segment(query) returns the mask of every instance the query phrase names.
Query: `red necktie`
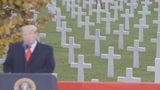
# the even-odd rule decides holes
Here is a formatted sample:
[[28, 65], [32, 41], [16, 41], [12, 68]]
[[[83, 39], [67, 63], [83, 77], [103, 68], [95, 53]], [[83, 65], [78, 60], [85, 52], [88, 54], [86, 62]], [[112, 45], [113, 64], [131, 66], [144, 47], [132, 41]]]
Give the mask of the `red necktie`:
[[26, 61], [29, 61], [31, 56], [31, 49], [30, 46], [27, 50], [26, 55]]

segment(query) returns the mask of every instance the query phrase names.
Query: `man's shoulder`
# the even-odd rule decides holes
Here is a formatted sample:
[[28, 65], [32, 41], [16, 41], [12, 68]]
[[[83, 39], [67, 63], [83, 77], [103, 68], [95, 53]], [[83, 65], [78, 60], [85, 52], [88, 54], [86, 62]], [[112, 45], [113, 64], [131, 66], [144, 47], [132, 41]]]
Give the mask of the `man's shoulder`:
[[21, 46], [23, 42], [14, 42], [16, 43], [12, 43], [11, 42], [10, 47], [14, 47]]
[[39, 43], [40, 47], [44, 49], [47, 49], [52, 50], [53, 48], [54, 47], [46, 44]]

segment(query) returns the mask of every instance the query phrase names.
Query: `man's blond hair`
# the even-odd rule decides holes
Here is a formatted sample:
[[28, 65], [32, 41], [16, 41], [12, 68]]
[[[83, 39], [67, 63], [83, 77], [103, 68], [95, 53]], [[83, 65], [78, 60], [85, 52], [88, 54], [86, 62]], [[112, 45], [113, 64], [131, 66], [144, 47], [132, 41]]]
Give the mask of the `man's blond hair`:
[[38, 32], [38, 28], [34, 25], [25, 25], [21, 27], [20, 30], [20, 31], [27, 30], [33, 30], [34, 32]]

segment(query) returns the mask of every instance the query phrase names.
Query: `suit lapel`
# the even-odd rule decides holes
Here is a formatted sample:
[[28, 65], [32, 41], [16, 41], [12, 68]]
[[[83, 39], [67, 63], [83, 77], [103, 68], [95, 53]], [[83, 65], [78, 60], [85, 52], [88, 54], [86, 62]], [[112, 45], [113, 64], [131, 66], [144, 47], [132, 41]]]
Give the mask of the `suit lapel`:
[[26, 62], [25, 52], [25, 48], [23, 46], [23, 42], [21, 42], [20, 46], [20, 50], [19, 57], [21, 55], [23, 56], [21, 56], [24, 62]]

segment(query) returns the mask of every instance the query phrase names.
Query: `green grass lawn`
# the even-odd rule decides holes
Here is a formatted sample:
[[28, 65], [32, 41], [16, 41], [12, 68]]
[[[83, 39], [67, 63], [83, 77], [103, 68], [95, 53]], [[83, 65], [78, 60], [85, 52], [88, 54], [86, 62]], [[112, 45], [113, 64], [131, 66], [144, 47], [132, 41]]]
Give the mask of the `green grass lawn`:
[[[72, 32], [67, 33], [67, 43], [68, 41], [69, 36], [74, 36], [75, 38], [75, 42], [81, 45], [81, 49], [75, 49], [75, 61], [77, 62], [78, 53], [79, 54], [84, 54], [85, 56], [85, 62], [88, 63], [92, 63], [92, 69], [89, 69], [85, 70], [85, 81], [89, 81], [94, 78], [98, 79], [101, 81], [115, 81], [117, 80], [117, 76], [125, 76], [126, 68], [127, 67], [133, 67], [132, 63], [133, 61], [133, 52], [128, 52], [127, 50], [127, 46], [133, 46], [133, 41], [138, 38], [138, 29], [133, 27], [133, 24], [138, 24], [141, 17], [142, 16], [137, 13], [137, 11], [142, 10], [142, 6], [139, 2], [139, 6], [135, 11], [135, 17], [130, 19], [130, 35], [126, 36], [124, 36], [124, 49], [122, 50], [118, 49], [118, 35], [113, 35], [113, 30], [118, 30], [119, 26], [119, 24], [123, 24], [124, 22], [124, 18], [120, 17], [118, 21], [111, 23], [111, 29], [112, 31], [110, 35], [106, 35], [105, 32], [105, 21], [100, 24], [96, 24], [95, 26], [91, 26], [90, 29], [91, 34], [94, 35], [95, 33], [95, 29], [101, 29], [101, 35], [106, 36], [108, 40], [102, 41], [101, 42], [101, 53], [108, 53], [108, 47], [110, 46], [114, 46], [116, 54], [120, 54], [122, 59], [114, 61], [115, 69], [115, 73], [114, 78], [108, 78], [107, 75], [107, 61], [98, 57], [94, 56], [94, 41], [92, 40], [84, 40], [84, 26], [81, 28], [77, 28], [77, 19], [71, 19], [70, 15], [72, 14], [70, 12], [66, 12], [66, 8], [62, 5], [60, 0], [57, 1], [57, 6], [61, 8], [62, 12], [62, 15], [66, 16], [67, 26], [69, 28], [73, 28]], [[149, 10], [151, 11], [151, 15], [147, 15], [147, 24], [149, 25], [149, 29], [146, 30], [144, 34], [144, 42], [140, 43], [140, 46], [146, 48], [146, 52], [144, 53], [140, 53], [140, 68], [135, 68], [133, 69], [135, 78], [136, 77], [141, 77], [143, 82], [149, 82], [154, 81], [154, 73], [152, 72], [147, 72], [147, 66], [151, 66], [154, 65], [155, 51], [156, 44], [154, 44], [150, 42], [150, 38], [155, 37], [156, 37], [157, 27], [157, 25], [152, 23], [152, 19], [153, 20], [157, 19], [157, 13], [152, 10], [156, 7], [157, 7], [157, 4], [153, 2], [153, 3], [154, 4], [150, 5]], [[74, 68], [70, 68], [70, 66], [68, 63], [68, 49], [60, 47], [60, 36], [61, 36], [59, 32], [56, 32], [56, 23], [54, 22], [49, 22], [49, 24], [45, 26], [45, 30], [43, 31], [47, 33], [47, 39], [46, 37], [45, 42], [49, 44], [54, 46], [55, 52], [55, 56], [57, 64], [55, 73], [58, 73], [58, 79], [61, 80], [74, 80], [75, 82], [77, 75], [77, 70]], [[96, 15], [95, 13], [91, 16], [90, 17], [90, 21], [95, 22], [96, 20]], [[87, 10], [83, 8], [83, 11], [87, 12]], [[119, 12], [119, 15], [123, 13], [125, 12]], [[111, 10], [112, 15], [110, 16], [113, 16], [113, 11]], [[129, 7], [125, 5], [125, 8], [129, 8]], [[103, 18], [106, 14], [102, 14]], [[84, 22], [85, 18], [83, 15], [83, 20]]]
[[[133, 27], [134, 24], [138, 24], [141, 17], [141, 15], [137, 14], [137, 11], [142, 10], [142, 4], [139, 3], [139, 7], [135, 10], [135, 17], [130, 19], [130, 35], [124, 36], [124, 49], [118, 49], [118, 35], [113, 35], [113, 30], [118, 30], [119, 28], [119, 24], [124, 24], [124, 18], [120, 17], [118, 21], [111, 23], [111, 30], [112, 30], [110, 35], [106, 35], [105, 32], [105, 22], [101, 22], [101, 24], [96, 24], [95, 26], [91, 26], [90, 28], [90, 32], [93, 36], [95, 33], [95, 29], [101, 29], [101, 35], [106, 36], [108, 40], [105, 40], [101, 41], [101, 53], [108, 53], [108, 47], [110, 46], [114, 46], [115, 54], [119, 54], [121, 55], [121, 59], [119, 60], [115, 60], [114, 63], [115, 72], [114, 78], [111, 78], [107, 77], [107, 60], [102, 59], [99, 57], [94, 56], [94, 41], [92, 40], [84, 40], [84, 25], [82, 28], [78, 28], [77, 25], [77, 19], [71, 19], [70, 15], [72, 14], [70, 12], [66, 12], [66, 8], [61, 4], [62, 0], [57, 0], [57, 7], [61, 8], [62, 11], [62, 15], [66, 16], [67, 26], [69, 28], [73, 28], [72, 32], [68, 32], [67, 35], [67, 44], [69, 36], [74, 36], [75, 38], [75, 42], [81, 45], [81, 49], [75, 49], [75, 60], [77, 63], [77, 58], [79, 53], [85, 55], [85, 63], [91, 63], [92, 65], [92, 69], [86, 69], [85, 72], [85, 81], [89, 81], [94, 78], [98, 79], [101, 81], [117, 81], [117, 77], [120, 76], [125, 76], [126, 68], [127, 67], [133, 67], [132, 63], [133, 61], [133, 52], [128, 52], [127, 50], [127, 46], [133, 46], [134, 40], [139, 38], [138, 37], [138, 29]], [[149, 10], [151, 11], [151, 15], [147, 15], [147, 24], [149, 25], [149, 29], [146, 30], [144, 34], [144, 42], [140, 43], [140, 46], [146, 48], [146, 52], [144, 53], [140, 53], [140, 68], [134, 68], [133, 71], [135, 77], [141, 77], [143, 82], [153, 82], [154, 80], [154, 73], [152, 72], [147, 72], [147, 66], [153, 66], [154, 64], [156, 46], [157, 45], [150, 42], [150, 38], [152, 38], [156, 37], [157, 27], [157, 25], [152, 23], [152, 19], [153, 20], [157, 19], [157, 12], [153, 11], [153, 9], [158, 5], [153, 1], [152, 0], [153, 4], [149, 6]], [[50, 45], [54, 46], [55, 57], [56, 61], [56, 68], [55, 73], [58, 73], [58, 80], [76, 81], [77, 77], [77, 69], [73, 68], [70, 68], [70, 66], [68, 63], [68, 49], [64, 48], [61, 47], [60, 42], [61, 38], [61, 34], [58, 32], [56, 32], [56, 22], [48, 21], [50, 22], [46, 25], [42, 27], [44, 29], [41, 31], [47, 33], [47, 37], [45, 38], [44, 42]], [[90, 21], [95, 22], [96, 20], [96, 14], [94, 13], [90, 17]], [[42, 9], [41, 15], [46, 15], [44, 14], [48, 11], [46, 9]], [[111, 16], [113, 16], [113, 12], [111, 9]], [[125, 12], [119, 12], [119, 15], [123, 13]], [[85, 9], [83, 9], [84, 12], [88, 11]], [[129, 7], [125, 5], [125, 8], [129, 8]], [[102, 14], [103, 18], [106, 14]], [[83, 15], [83, 20], [84, 22], [85, 18]]]

